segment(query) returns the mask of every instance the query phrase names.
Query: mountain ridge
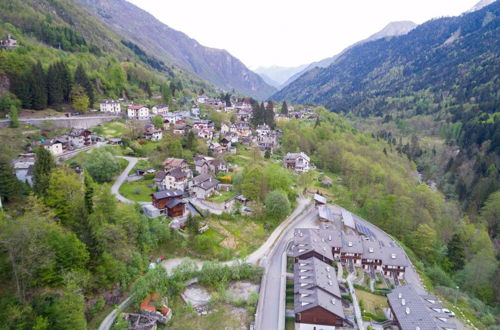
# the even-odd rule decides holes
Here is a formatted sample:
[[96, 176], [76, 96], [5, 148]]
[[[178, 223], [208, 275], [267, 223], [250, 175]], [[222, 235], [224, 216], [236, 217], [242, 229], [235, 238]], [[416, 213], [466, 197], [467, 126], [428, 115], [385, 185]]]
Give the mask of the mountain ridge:
[[336, 55], [314, 62], [308, 65], [302, 70], [294, 74], [281, 85], [280, 88], [281, 89], [285, 87], [302, 75], [308, 71], [316, 67], [320, 67], [323, 68], [328, 66], [335, 62], [339, 57], [351, 48], [366, 42], [372, 41], [383, 38], [396, 36], [403, 35], [409, 32], [418, 25], [411, 21], [395, 21], [387, 24], [384, 28], [377, 32], [371, 35], [367, 38], [359, 41], [349, 46]]
[[150, 53], [160, 58], [176, 64], [190, 71], [199, 77], [210, 82], [223, 89], [230, 91], [234, 90], [240, 93], [262, 99], [276, 91], [274, 87], [270, 86], [258, 75], [249, 69], [238, 59], [225, 50], [202, 46], [199, 42], [180, 31], [174, 29], [163, 23], [147, 12], [124, 0], [75, 0], [84, 6], [99, 20], [113, 30], [127, 37]]

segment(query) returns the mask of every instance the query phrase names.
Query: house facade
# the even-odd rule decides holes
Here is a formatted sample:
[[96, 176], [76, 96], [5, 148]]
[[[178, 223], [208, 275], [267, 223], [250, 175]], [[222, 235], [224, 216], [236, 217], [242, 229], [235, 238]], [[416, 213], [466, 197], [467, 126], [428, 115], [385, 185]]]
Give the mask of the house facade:
[[152, 194], [152, 205], [158, 209], [159, 209], [161, 214], [165, 214], [171, 217], [179, 217], [185, 215], [185, 203], [182, 199], [184, 192], [180, 190], [164, 190]]
[[285, 167], [286, 168], [294, 170], [297, 173], [305, 173], [309, 171], [310, 167], [310, 159], [305, 153], [301, 152], [302, 153], [288, 153], [283, 159], [283, 163]]
[[145, 120], [150, 118], [149, 108], [146, 107], [142, 105], [131, 105], [133, 106], [129, 106], [127, 110], [127, 114], [128, 118], [133, 119], [141, 120]]
[[151, 113], [154, 115], [163, 115], [168, 113], [169, 111], [169, 109], [168, 105], [164, 104], [159, 104], [161, 105], [156, 105], [151, 108]]
[[99, 103], [101, 113], [102, 112], [106, 112], [118, 114], [121, 113], [121, 105], [118, 101], [112, 100], [103, 100], [103, 101]]
[[8, 34], [7, 37], [4, 38], [0, 40], [0, 49], [12, 50], [16, 48], [17, 46], [17, 40], [13, 38], [11, 34]]

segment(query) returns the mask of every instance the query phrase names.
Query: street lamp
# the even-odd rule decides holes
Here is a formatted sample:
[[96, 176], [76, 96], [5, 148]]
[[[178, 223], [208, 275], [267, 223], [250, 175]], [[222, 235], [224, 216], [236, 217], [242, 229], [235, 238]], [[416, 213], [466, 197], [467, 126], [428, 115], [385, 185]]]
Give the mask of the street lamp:
[[455, 307], [457, 304], [458, 294], [459, 290], [459, 286], [456, 286], [456, 290], [455, 301]]

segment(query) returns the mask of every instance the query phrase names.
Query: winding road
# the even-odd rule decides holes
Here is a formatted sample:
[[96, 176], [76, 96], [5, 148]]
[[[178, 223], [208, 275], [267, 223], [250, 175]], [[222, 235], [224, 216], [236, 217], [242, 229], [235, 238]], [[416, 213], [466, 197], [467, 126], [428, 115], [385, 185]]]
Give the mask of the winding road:
[[123, 183], [124, 183], [130, 172], [134, 167], [139, 160], [146, 160], [146, 158], [141, 158], [121, 156], [116, 156], [120, 158], [126, 159], [129, 163], [125, 169], [115, 181], [111, 189], [112, 194], [121, 202], [129, 204], [133, 204], [137, 203], [133, 201], [126, 198], [122, 195], [120, 194], [119, 189]]

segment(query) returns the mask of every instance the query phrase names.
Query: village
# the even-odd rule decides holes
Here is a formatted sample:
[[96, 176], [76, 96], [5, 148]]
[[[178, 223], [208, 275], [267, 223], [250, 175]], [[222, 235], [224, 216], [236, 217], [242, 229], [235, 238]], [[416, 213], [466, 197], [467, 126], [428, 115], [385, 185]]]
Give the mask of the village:
[[[72, 129], [61, 135], [36, 141], [29, 147], [33, 149], [40, 145], [49, 151], [61, 162], [70, 163], [96, 148], [125, 148], [124, 143], [131, 144], [121, 131], [111, 135], [99, 134], [123, 122], [134, 131], [139, 144], [154, 146], [161, 141], [170, 137], [198, 140], [206, 145], [207, 154], [196, 154], [189, 158], [167, 157], [156, 166], [146, 158], [122, 157], [137, 162], [133, 169], [125, 169], [122, 182], [117, 178], [115, 195], [122, 202], [139, 203], [143, 213], [149, 218], [165, 217], [172, 230], [185, 230], [188, 221], [193, 218], [199, 223], [196, 227], [200, 234], [211, 228], [204, 219], [207, 215], [238, 214], [252, 214], [254, 203], [248, 197], [234, 191], [232, 181], [235, 174], [241, 170], [241, 164], [233, 163], [234, 156], [243, 152], [258, 153], [263, 159], [267, 158], [295, 174], [301, 175], [316, 169], [310, 158], [305, 152], [287, 153], [281, 156], [274, 153], [279, 149], [283, 132], [264, 123], [256, 125], [252, 122], [252, 106], [246, 98], [229, 107], [220, 99], [198, 96], [190, 111], [171, 112], [166, 104], [149, 107], [105, 99], [99, 105], [100, 112], [113, 114], [122, 118], [92, 129]], [[382, 325], [401, 324], [419, 324], [422, 313], [434, 313], [432, 321], [442, 325], [444, 329], [454, 329], [453, 325], [446, 322], [452, 312], [446, 313], [435, 297], [418, 294], [407, 282], [405, 275], [410, 263], [402, 248], [385, 234], [344, 209], [327, 203], [327, 198], [315, 192], [311, 196], [315, 206], [308, 216], [316, 225], [312, 228], [295, 228], [287, 250], [286, 289], [286, 307], [281, 318], [291, 314], [299, 329], [308, 329], [312, 325], [321, 325], [324, 329], [360, 327], [362, 318], [383, 321]], [[141, 314], [123, 314], [131, 323], [140, 326], [166, 323], [173, 311], [165, 305], [157, 311], [151, 301], [164, 299], [157, 296], [151, 296], [141, 304]], [[33, 167], [35, 163], [35, 153], [20, 154], [12, 163], [17, 179], [33, 186]], [[316, 122], [318, 115], [308, 108], [295, 111], [292, 106], [285, 115], [274, 106], [273, 113], [275, 120], [303, 119]], [[215, 122], [206, 115], [213, 112], [226, 114], [222, 117], [231, 119]], [[377, 302], [361, 311], [359, 302], [362, 298]], [[333, 183], [325, 176], [320, 185], [328, 187]], [[78, 174], [83, 171], [83, 165], [73, 167]], [[362, 293], [357, 300], [353, 285]], [[149, 267], [156, 267], [154, 261]]]

